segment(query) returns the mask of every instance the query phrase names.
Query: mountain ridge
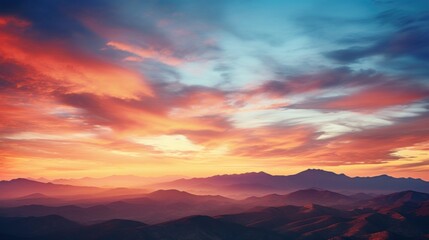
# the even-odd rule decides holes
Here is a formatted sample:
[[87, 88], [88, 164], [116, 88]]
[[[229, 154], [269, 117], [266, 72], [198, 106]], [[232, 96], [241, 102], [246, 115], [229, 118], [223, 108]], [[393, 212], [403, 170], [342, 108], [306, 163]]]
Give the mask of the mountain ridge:
[[216, 175], [208, 177], [191, 178], [185, 179], [185, 178], [153, 185], [155, 187], [167, 187], [191, 192], [200, 191], [206, 191], [211, 194], [218, 192], [226, 192], [230, 194], [241, 191], [247, 192], [248, 196], [275, 193], [285, 193], [301, 189], [314, 188], [319, 188], [332, 191], [348, 193], [356, 193], [360, 192], [373, 193], [388, 193], [409, 190], [413, 190], [423, 192], [429, 192], [429, 182], [423, 180], [419, 178], [397, 178], [386, 175], [381, 175], [369, 177], [350, 177], [342, 173], [339, 174], [332, 172], [319, 169], [308, 169], [292, 175], [272, 175], [265, 172], [251, 172], [239, 174], [232, 174]]

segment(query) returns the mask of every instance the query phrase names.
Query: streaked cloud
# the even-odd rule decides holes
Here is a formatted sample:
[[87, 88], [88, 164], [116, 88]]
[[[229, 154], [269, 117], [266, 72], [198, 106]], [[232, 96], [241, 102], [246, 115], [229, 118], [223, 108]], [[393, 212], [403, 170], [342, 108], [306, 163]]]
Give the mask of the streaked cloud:
[[177, 169], [188, 175], [200, 175], [253, 171], [288, 173], [288, 169], [319, 167], [349, 173], [378, 174], [383, 171], [390, 171], [398, 176], [423, 176], [422, 172], [429, 170], [427, 155], [427, 140], [429, 136], [428, 28], [427, 1], [416, 1], [411, 5], [405, 1], [326, 1], [314, 0], [303, 2], [279, 1], [254, 1], [244, 4], [240, 1], [89, 1], [76, 3], [60, 1], [40, 1], [36, 10], [32, 1], [5, 1], [0, 4], [0, 174], [6, 178], [22, 176], [61, 176], [108, 175], [113, 173], [159, 175], [177, 174]]

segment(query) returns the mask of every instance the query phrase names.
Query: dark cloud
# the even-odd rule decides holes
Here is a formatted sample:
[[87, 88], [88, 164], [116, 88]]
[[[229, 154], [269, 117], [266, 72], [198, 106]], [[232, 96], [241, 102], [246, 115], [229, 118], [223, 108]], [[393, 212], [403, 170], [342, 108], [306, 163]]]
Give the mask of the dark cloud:
[[96, 1], [62, 1], [64, 0], [54, 1], [44, 0], [38, 1], [24, 0], [20, 1], [6, 0], [0, 3], [0, 14], [7, 15], [13, 15], [31, 22], [32, 27], [28, 32], [31, 37], [36, 37], [40, 39], [47, 39], [60, 38], [71, 42], [75, 41], [81, 43], [80, 41], [87, 41], [87, 43], [99, 41], [93, 33], [73, 17], [73, 12], [78, 11], [80, 9], [93, 8]]
[[103, 56], [118, 54], [110, 51], [102, 51], [108, 41], [120, 41], [140, 47], [153, 49], [159, 51], [167, 51], [175, 57], [186, 59], [194, 59], [205, 54], [214, 54], [222, 49], [212, 39], [210, 34], [225, 27], [225, 23], [222, 18], [224, 1], [213, 2], [205, 1], [166, 1], [162, 0], [138, 1], [129, 1], [125, 3], [112, 0], [104, 1], [97, 0], [83, 1], [68, 1], [62, 0], [56, 1], [42, 0], [37, 2], [29, 0], [17, 1], [8, 0], [0, 2], [0, 14], [16, 16], [31, 23], [31, 28], [26, 30], [26, 38], [46, 40], [60, 39], [67, 42], [67, 47], [82, 50]]
[[425, 13], [417, 14], [417, 16], [409, 14], [402, 14], [392, 10], [390, 11], [384, 12], [377, 17], [377, 20], [384, 24], [388, 24], [393, 25], [396, 29], [395, 31], [381, 36], [379, 40], [374, 40], [370, 43], [366, 44], [368, 39], [363, 40], [366, 45], [354, 45], [346, 48], [333, 51], [326, 53], [327, 57], [343, 63], [351, 63], [367, 57], [375, 56], [379, 55], [385, 57], [386, 59], [409, 58], [419, 61], [425, 62], [429, 61], [429, 13]]
[[337, 50], [327, 53], [326, 56], [343, 63], [347, 63], [354, 62], [360, 59], [367, 57], [378, 55], [391, 59], [402, 57], [410, 57], [420, 61], [429, 61], [429, 28], [425, 29], [415, 28], [405, 28], [389, 36], [386, 36], [384, 40], [377, 42], [370, 46], [355, 46], [345, 49]]

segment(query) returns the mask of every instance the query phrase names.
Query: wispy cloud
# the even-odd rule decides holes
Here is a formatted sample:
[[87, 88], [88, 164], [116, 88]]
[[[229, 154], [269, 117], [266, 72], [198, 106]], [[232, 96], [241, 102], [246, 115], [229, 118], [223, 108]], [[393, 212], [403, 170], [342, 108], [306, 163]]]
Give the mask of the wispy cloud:
[[0, 174], [6, 178], [27, 175], [71, 176], [106, 175], [117, 172], [156, 175], [177, 174], [177, 169], [184, 170], [180, 174], [199, 175], [243, 171], [286, 171], [290, 167], [327, 167], [351, 173], [362, 171], [377, 173], [388, 170], [399, 176], [418, 176], [429, 167], [427, 160], [429, 88], [427, 64], [428, 56], [427, 1], [417, 1], [411, 6], [399, 1], [376, 2], [344, 1], [325, 2], [314, 0], [303, 3], [271, 1], [256, 1], [246, 4], [239, 1], [126, 1], [88, 1], [77, 4], [61, 1], [39, 1], [36, 10], [32, 1], [7, 1], [0, 3]]

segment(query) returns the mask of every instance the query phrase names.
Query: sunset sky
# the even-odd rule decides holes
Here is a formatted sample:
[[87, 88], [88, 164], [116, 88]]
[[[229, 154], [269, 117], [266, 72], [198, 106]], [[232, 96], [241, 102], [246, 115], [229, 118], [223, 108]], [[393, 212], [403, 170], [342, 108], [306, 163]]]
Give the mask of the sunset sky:
[[263, 171], [273, 174], [290, 174], [309, 168], [320, 168], [350, 175], [372, 176], [381, 174], [429, 179], [429, 1], [363, 0], [354, 1], [332, 0], [287, 1], [195, 0], [166, 1], [162, 0], [128, 1], [2, 0], [0, 6], [0, 179], [23, 177], [67, 178], [88, 176], [97, 177], [122, 174], [148, 176], [179, 175], [192, 176]]

